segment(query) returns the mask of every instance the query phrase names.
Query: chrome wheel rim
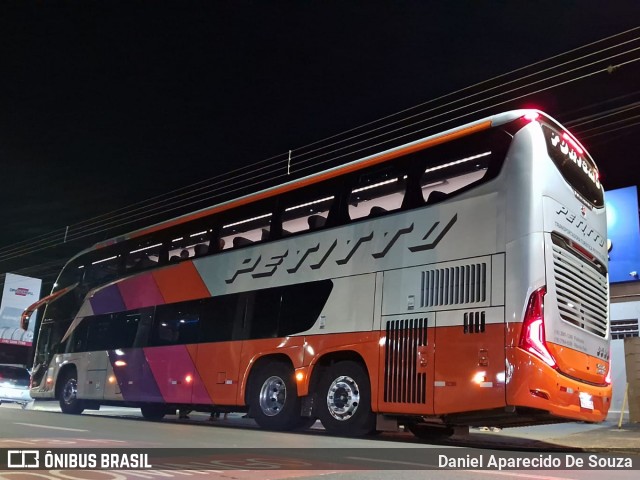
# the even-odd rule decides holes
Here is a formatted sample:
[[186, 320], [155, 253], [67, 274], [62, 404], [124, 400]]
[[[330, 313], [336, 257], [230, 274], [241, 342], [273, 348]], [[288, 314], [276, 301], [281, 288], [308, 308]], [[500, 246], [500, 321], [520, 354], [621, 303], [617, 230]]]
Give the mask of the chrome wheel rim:
[[63, 400], [67, 405], [75, 401], [77, 394], [77, 381], [74, 379], [69, 379], [65, 385], [62, 394]]
[[350, 419], [354, 415], [358, 408], [360, 401], [360, 393], [359, 388], [354, 379], [348, 376], [340, 376], [333, 381], [328, 390], [327, 397], [327, 406], [330, 413], [334, 418], [340, 421], [345, 421]]
[[260, 408], [265, 415], [272, 417], [278, 415], [284, 407], [286, 400], [286, 385], [282, 378], [275, 376], [270, 376], [263, 384], [260, 392], [259, 401]]

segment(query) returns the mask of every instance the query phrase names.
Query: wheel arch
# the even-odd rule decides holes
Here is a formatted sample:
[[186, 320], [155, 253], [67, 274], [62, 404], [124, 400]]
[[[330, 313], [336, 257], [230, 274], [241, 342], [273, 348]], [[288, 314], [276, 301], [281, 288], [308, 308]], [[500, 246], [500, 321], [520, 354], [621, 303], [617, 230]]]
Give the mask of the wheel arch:
[[[374, 387], [374, 379], [372, 378], [371, 371], [363, 355], [354, 350], [335, 350], [337, 351], [328, 352], [319, 357], [313, 365], [309, 381], [309, 392], [316, 392], [318, 385], [323, 374], [330, 366], [338, 362], [345, 361], [351, 361], [359, 363], [364, 367], [367, 373], [372, 390]], [[372, 394], [372, 408], [374, 407], [375, 400]]]
[[247, 397], [249, 393], [248, 384], [249, 386], [253, 374], [265, 366], [276, 362], [285, 364], [294, 370], [294, 364], [291, 358], [287, 355], [283, 353], [276, 353], [272, 354], [267, 354], [254, 359], [250, 364], [250, 368], [247, 369], [241, 385], [241, 390], [239, 393], [239, 398], [244, 402], [240, 405], [248, 405], [248, 399]]

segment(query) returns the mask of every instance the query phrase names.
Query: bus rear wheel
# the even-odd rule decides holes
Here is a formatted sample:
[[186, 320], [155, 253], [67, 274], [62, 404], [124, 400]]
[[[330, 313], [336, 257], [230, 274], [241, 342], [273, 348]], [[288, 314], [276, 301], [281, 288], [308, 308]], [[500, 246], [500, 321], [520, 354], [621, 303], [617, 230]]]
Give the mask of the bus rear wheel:
[[84, 409], [83, 402], [77, 398], [77, 375], [75, 371], [69, 370], [62, 379], [62, 386], [60, 392], [59, 403], [63, 413], [72, 414], [81, 414]]
[[250, 408], [250, 413], [260, 427], [271, 430], [283, 431], [298, 428], [301, 423], [300, 411], [301, 407], [301, 401], [297, 394], [297, 389], [294, 379], [294, 373], [291, 367], [283, 363], [277, 363], [260, 368], [252, 375], [249, 383], [248, 396], [247, 400]]
[[371, 409], [371, 391], [369, 378], [366, 369], [362, 364], [352, 361], [341, 361], [328, 368], [320, 380], [319, 389], [318, 415], [326, 431], [334, 435], [347, 436], [362, 436], [370, 434], [375, 431], [376, 418]]

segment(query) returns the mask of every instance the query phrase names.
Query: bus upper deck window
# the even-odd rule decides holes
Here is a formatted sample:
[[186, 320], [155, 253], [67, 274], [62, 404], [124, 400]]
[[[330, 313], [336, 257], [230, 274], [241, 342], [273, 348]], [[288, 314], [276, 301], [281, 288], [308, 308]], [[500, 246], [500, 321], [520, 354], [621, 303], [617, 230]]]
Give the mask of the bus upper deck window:
[[135, 248], [128, 252], [125, 263], [125, 267], [127, 271], [131, 270], [133, 271], [151, 268], [158, 265], [162, 243], [157, 243], [146, 242], [135, 246]]
[[319, 229], [325, 226], [329, 213], [334, 201], [335, 196], [315, 196], [313, 197], [305, 198], [286, 206], [282, 215], [282, 221], [283, 235], [287, 235], [299, 232]]
[[122, 260], [122, 255], [116, 254], [114, 255], [106, 256], [97, 260], [93, 261], [89, 267], [88, 276], [88, 284], [92, 286], [98, 285], [101, 283], [105, 283], [113, 279], [118, 277], [120, 267]]
[[271, 221], [272, 213], [260, 214], [248, 217], [233, 218], [222, 226], [220, 237], [222, 248], [225, 249], [240, 247], [264, 240], [268, 239], [270, 232]]
[[178, 236], [172, 239], [169, 245], [168, 252], [169, 263], [174, 263], [191, 258], [200, 257], [208, 254], [212, 235], [212, 229], [204, 229], [195, 232], [191, 231]]
[[349, 198], [349, 216], [352, 220], [367, 217], [376, 217], [383, 215], [387, 212], [399, 209], [402, 205], [406, 188], [406, 176], [398, 173], [386, 170], [361, 175], [357, 183], [352, 189]]
[[486, 174], [491, 156], [491, 152], [487, 151], [472, 155], [438, 159], [437, 163], [429, 163], [426, 167], [420, 181], [423, 198], [427, 203], [436, 203], [446, 198], [455, 192], [469, 185], [482, 179]]

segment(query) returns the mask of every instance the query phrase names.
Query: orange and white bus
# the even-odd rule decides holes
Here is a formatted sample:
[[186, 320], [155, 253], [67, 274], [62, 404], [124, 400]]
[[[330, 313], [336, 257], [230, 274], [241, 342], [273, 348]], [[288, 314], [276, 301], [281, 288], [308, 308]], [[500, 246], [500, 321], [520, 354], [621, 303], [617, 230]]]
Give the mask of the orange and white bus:
[[601, 421], [606, 417], [611, 400], [605, 203], [596, 165], [578, 141], [556, 121], [539, 111], [519, 110], [495, 115], [325, 171], [114, 238], [81, 252], [65, 265], [49, 298], [38, 334], [31, 394], [36, 399], [58, 399], [63, 412], [75, 414], [104, 405], [138, 406], [146, 418], [157, 419], [183, 408], [203, 412], [248, 411], [261, 427], [277, 430], [303, 429], [319, 419], [328, 433], [361, 436], [378, 428], [401, 425], [419, 436], [430, 435], [435, 427], [527, 425], [566, 420]]

